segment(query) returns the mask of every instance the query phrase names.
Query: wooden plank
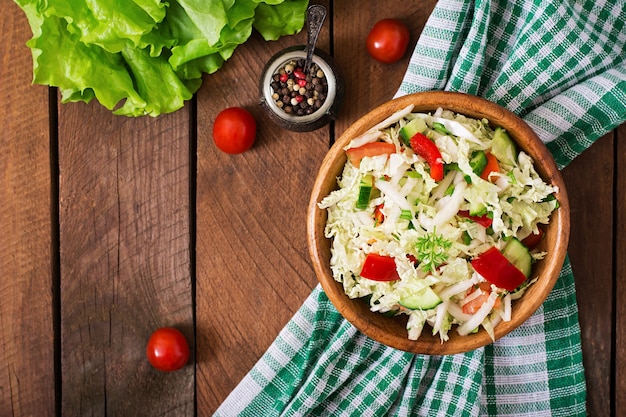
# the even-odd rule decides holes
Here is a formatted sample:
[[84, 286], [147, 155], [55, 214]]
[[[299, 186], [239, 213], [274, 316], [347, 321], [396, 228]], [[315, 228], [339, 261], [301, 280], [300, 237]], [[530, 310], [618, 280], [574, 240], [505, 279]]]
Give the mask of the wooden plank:
[[[329, 126], [313, 132], [299, 133], [286, 131], [271, 122], [259, 105], [258, 83], [265, 63], [284, 47], [306, 43], [306, 33], [266, 43], [256, 33], [243, 45], [238, 48], [231, 59], [216, 73], [207, 77], [198, 95], [197, 254], [197, 394], [198, 416], [210, 415], [253, 366], [317, 284], [308, 253], [305, 222], [306, 208], [316, 172], [328, 148]], [[219, 111], [232, 106], [241, 106], [251, 111], [258, 123], [257, 138], [252, 149], [240, 155], [227, 155], [217, 149], [212, 140], [212, 123]], [[325, 23], [317, 46], [328, 52], [330, 19]]]
[[[365, 38], [372, 24], [389, 10], [401, 10], [401, 1], [383, 6], [373, 0], [356, 8], [348, 3], [334, 2], [319, 42], [321, 48], [329, 53], [329, 24], [333, 30], [334, 53], [347, 86], [346, 97], [333, 131], [325, 128], [315, 132], [288, 134], [270, 123], [257, 106], [258, 96], [256, 83], [265, 62], [283, 47], [305, 42], [304, 33], [268, 44], [253, 38], [240, 48], [219, 72], [208, 77], [198, 96], [197, 277], [198, 410], [199, 415], [209, 415], [230, 392], [260, 357], [286, 322], [299, 307], [317, 281], [311, 267], [305, 240], [305, 208], [316, 171], [326, 150], [330, 135], [338, 134], [363, 113], [391, 97], [399, 85], [408, 60], [391, 66], [373, 63], [365, 51]], [[251, 110], [259, 123], [259, 135], [255, 147], [244, 155], [228, 156], [217, 151], [211, 142], [212, 120], [222, 108], [234, 105], [242, 106]], [[422, 2], [410, 16], [403, 16], [413, 29], [422, 27], [435, 2]], [[231, 305], [241, 305], [241, 299], [249, 299], [250, 310], [234, 311]], [[267, 206], [266, 215], [252, 219], [247, 213], [261, 211], [259, 205]], [[387, 82], [370, 89], [372, 80], [380, 79], [382, 74]], [[279, 265], [267, 262], [265, 254], [269, 250], [271, 259], [283, 259]], [[290, 178], [288, 173], [298, 171], [298, 177]]]
[[133, 119], [114, 115], [94, 101], [90, 105], [78, 104], [59, 105], [61, 293], [62, 379], [62, 416], [102, 415], [113, 416], [136, 416], [153, 415], [192, 416], [194, 411], [194, 375], [193, 356], [188, 367], [176, 372], [164, 373], [152, 369], [145, 357], [146, 342], [154, 328], [173, 325], [183, 331], [193, 347], [193, 318], [190, 252], [190, 220], [189, 107], [171, 115]]
[[32, 36], [25, 16], [13, 1], [1, 7], [0, 30], [4, 37], [0, 45], [0, 95], [2, 136], [0, 135], [0, 298], [0, 398], [0, 414], [16, 416], [53, 416], [55, 411], [54, 366], [54, 336], [52, 317], [53, 258], [52, 253], [50, 142], [48, 104], [48, 89], [42, 86], [32, 86], [32, 61], [30, 51], [24, 44]]
[[[414, 2], [408, 8], [406, 1], [398, 0], [384, 1], [368, 0], [359, 2], [358, 7], [352, 2], [333, 2], [334, 16], [334, 51], [337, 63], [343, 74], [346, 81], [346, 99], [347, 105], [343, 108], [335, 130], [337, 137], [359, 118], [379, 105], [393, 98], [400, 85], [407, 68], [410, 57], [421, 32], [436, 3], [434, 0]], [[396, 18], [404, 22], [411, 32], [411, 39], [406, 54], [403, 59], [393, 64], [383, 64], [370, 57], [366, 48], [366, 37], [375, 23], [384, 18]]]
[[615, 329], [615, 362], [612, 368], [615, 376], [614, 398], [610, 399], [614, 405], [613, 411], [626, 410], [626, 331], [623, 324], [626, 317], [626, 261], [624, 257], [626, 253], [626, 194], [623, 190], [626, 190], [626, 124], [619, 127], [616, 132], [616, 168], [615, 207], [616, 221], [614, 225], [615, 233], [615, 248], [614, 252], [615, 260], [615, 307], [616, 311], [615, 320], [613, 324]]
[[611, 405], [610, 389], [611, 385], [613, 338], [615, 333], [612, 321], [613, 313], [613, 248], [614, 226], [612, 221], [614, 209], [613, 201], [615, 165], [613, 151], [615, 141], [613, 134], [608, 134], [595, 143], [562, 171], [568, 190], [571, 207], [571, 236], [568, 250], [576, 283], [577, 298], [579, 309], [583, 355], [588, 392], [587, 399], [589, 415], [602, 417], [610, 415]]

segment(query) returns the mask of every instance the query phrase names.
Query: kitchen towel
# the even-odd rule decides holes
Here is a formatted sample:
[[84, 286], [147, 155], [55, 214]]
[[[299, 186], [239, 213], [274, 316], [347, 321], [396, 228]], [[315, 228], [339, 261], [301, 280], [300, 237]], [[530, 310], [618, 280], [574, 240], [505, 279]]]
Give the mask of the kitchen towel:
[[[343, 319], [318, 285], [258, 362], [217, 410], [214, 416], [503, 416], [586, 416], [586, 391], [573, 275], [568, 257], [555, 287], [539, 310], [519, 328], [491, 345], [464, 354], [441, 356], [415, 355], [384, 346], [366, 337]], [[535, 130], [553, 154], [559, 168], [563, 168], [597, 139], [626, 121], [626, 2], [622, 0], [439, 0], [418, 39], [397, 96], [421, 91], [446, 90], [471, 93], [501, 104], [520, 116]]]

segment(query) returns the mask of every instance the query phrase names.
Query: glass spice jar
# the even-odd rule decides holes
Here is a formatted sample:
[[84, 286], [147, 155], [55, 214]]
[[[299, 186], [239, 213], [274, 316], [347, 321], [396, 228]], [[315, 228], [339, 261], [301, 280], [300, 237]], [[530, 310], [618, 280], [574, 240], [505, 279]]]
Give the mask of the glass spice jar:
[[305, 46], [294, 46], [283, 50], [272, 57], [264, 68], [259, 85], [261, 98], [260, 103], [274, 122], [288, 130], [297, 131], [311, 131], [319, 128], [334, 120], [344, 95], [344, 87], [343, 82], [331, 57], [322, 51], [316, 49], [313, 55], [312, 62], [308, 71], [304, 68], [306, 57]]

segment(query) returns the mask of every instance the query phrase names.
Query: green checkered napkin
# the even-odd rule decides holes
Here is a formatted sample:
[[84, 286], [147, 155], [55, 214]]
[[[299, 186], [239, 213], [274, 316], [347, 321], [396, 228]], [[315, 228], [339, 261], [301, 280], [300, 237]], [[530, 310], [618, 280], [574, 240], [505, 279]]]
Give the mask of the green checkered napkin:
[[[518, 329], [493, 344], [465, 354], [442, 356], [414, 355], [383, 346], [360, 333], [338, 313], [318, 285], [265, 354], [216, 412], [216, 416], [383, 416], [480, 416], [485, 415], [584, 416], [586, 394], [574, 283], [570, 264], [567, 258], [557, 284], [541, 308]], [[495, 101], [523, 117], [547, 144], [561, 169], [598, 138], [626, 121], [626, 2], [622, 0], [479, 0], [473, 1], [439, 0], [419, 39], [398, 95], [427, 90], [449, 90], [467, 92]]]

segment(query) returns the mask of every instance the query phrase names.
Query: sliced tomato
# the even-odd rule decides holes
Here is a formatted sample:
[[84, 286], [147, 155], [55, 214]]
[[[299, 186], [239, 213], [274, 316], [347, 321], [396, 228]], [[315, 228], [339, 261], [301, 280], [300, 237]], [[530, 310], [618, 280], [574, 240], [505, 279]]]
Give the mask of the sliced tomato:
[[490, 153], [486, 153], [487, 163], [480, 176], [480, 177], [486, 181], [495, 181], [495, 178], [490, 179], [489, 176], [492, 172], [499, 172], [500, 169], [498, 161], [494, 155]]
[[[487, 300], [492, 292], [491, 288], [491, 284], [487, 282], [483, 282], [479, 284], [472, 287], [468, 290], [467, 295], [468, 296], [476, 291], [480, 291], [480, 295], [471, 297], [471, 298], [467, 303], [463, 304], [462, 309], [463, 313], [468, 314], [475, 314]], [[498, 296], [494, 304], [494, 308], [500, 308], [502, 301]]]
[[471, 263], [475, 271], [491, 283], [499, 287], [510, 291], [514, 290], [526, 280], [526, 276], [517, 268], [494, 246], [473, 259]]
[[441, 181], [444, 176], [444, 166], [442, 156], [435, 143], [425, 135], [418, 132], [410, 139], [410, 145], [414, 152], [426, 160], [430, 168], [430, 177], [436, 181]]
[[370, 142], [355, 148], [351, 148], [346, 151], [347, 156], [350, 161], [355, 167], [359, 167], [361, 161], [363, 157], [369, 157], [381, 155], [385, 154], [389, 155], [396, 152], [396, 148], [394, 144], [389, 143], [385, 142]]
[[490, 227], [492, 225], [493, 219], [486, 215], [477, 216], [469, 214], [469, 211], [465, 210], [460, 210], [458, 213], [459, 216], [470, 219], [477, 223], [486, 228]]
[[544, 238], [545, 232], [540, 227], [537, 234], [533, 232], [521, 241], [523, 245], [524, 245], [528, 248], [532, 248], [538, 244]]
[[361, 277], [377, 281], [394, 281], [400, 279], [396, 267], [395, 259], [391, 256], [387, 256], [374, 253], [369, 253], [366, 258], [360, 274]]

